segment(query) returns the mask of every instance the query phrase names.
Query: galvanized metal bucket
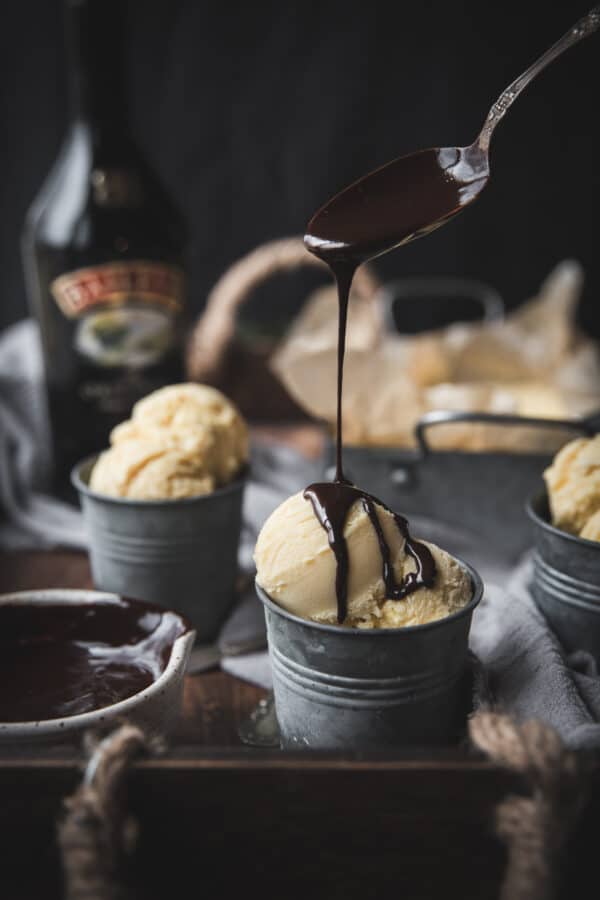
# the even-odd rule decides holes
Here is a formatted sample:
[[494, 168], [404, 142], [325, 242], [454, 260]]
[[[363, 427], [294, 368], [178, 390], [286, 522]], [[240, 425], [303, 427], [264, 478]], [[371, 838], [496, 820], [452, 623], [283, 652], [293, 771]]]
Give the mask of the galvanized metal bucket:
[[560, 530], [552, 525], [546, 491], [542, 491], [529, 501], [526, 509], [533, 524], [535, 546], [532, 591], [536, 603], [548, 621], [566, 651], [584, 650], [590, 652], [600, 667], [600, 543], [580, 538]]
[[482, 597], [483, 585], [479, 576], [469, 565], [461, 563], [470, 575], [473, 589], [472, 599], [462, 610], [446, 618], [425, 625], [393, 629], [367, 630], [320, 624], [298, 618], [275, 604], [257, 584], [257, 594], [264, 604], [276, 710], [283, 747], [289, 749], [383, 750], [409, 746], [453, 743], [460, 736], [467, 715], [470, 699], [470, 671], [468, 639], [472, 613]]
[[[549, 420], [511, 415], [434, 411], [424, 415], [415, 426], [416, 450], [388, 447], [344, 446], [344, 468], [346, 477], [383, 501], [393, 509], [409, 516], [417, 515], [460, 528], [472, 534], [476, 542], [483, 541], [492, 544], [496, 555], [506, 563], [514, 562], [532, 543], [532, 528], [524, 509], [524, 501], [539, 485], [542, 473], [562, 443], [576, 435], [596, 433], [596, 420]], [[491, 451], [436, 450], [429, 443], [429, 434], [439, 426], [449, 426], [454, 423], [484, 424], [502, 427], [548, 429], [548, 452], [542, 453]], [[328, 474], [334, 457], [333, 443], [325, 451], [324, 469]]]
[[87, 486], [97, 455], [77, 464], [72, 473], [72, 482], [78, 491], [89, 535], [90, 557], [94, 585], [99, 589], [156, 603], [174, 610], [187, 617], [197, 632], [197, 640], [204, 642], [215, 638], [235, 599], [234, 585], [238, 572], [237, 561], [245, 476], [209, 494], [177, 500], [143, 501], [111, 497], [94, 492]]

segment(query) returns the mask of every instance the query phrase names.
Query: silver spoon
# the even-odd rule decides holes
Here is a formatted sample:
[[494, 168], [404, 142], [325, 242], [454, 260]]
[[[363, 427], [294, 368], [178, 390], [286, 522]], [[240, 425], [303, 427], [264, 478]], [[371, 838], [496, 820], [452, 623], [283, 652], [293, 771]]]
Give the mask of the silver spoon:
[[310, 221], [305, 238], [307, 248], [328, 263], [350, 262], [355, 265], [377, 256], [433, 230], [458, 213], [479, 196], [490, 177], [489, 150], [492, 134], [516, 98], [537, 75], [566, 50], [597, 30], [600, 25], [600, 6], [596, 6], [579, 21], [556, 43], [507, 87], [490, 109], [479, 135], [470, 146], [431, 148], [403, 156], [368, 174], [336, 195], [323, 206]]

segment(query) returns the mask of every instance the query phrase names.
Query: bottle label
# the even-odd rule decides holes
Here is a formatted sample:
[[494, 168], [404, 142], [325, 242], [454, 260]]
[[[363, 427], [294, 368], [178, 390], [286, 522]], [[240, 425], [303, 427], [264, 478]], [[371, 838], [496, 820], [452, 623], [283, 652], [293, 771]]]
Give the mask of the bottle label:
[[183, 306], [183, 272], [178, 268], [168, 264], [145, 261], [127, 261], [103, 264], [63, 274], [51, 282], [50, 289], [59, 307], [67, 318], [76, 320], [74, 342], [76, 351], [83, 357], [102, 367], [126, 366], [137, 370], [158, 362], [176, 341], [176, 319]]
[[128, 262], [109, 263], [78, 270], [61, 275], [50, 284], [51, 291], [63, 313], [69, 318], [76, 318], [93, 306], [100, 304], [120, 304], [135, 299], [165, 306], [175, 313], [181, 311], [183, 291], [183, 274], [177, 267], [165, 264], [145, 261], [126, 261]]

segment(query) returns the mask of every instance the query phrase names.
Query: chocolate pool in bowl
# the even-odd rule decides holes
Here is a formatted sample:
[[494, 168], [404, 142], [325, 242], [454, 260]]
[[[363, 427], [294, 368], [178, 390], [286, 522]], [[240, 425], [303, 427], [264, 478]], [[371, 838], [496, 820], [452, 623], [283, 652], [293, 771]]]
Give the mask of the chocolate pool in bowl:
[[265, 609], [276, 711], [282, 747], [286, 749], [373, 751], [415, 746], [452, 744], [460, 738], [468, 714], [471, 690], [468, 639], [472, 614], [482, 597], [483, 585], [478, 573], [465, 563], [457, 560], [471, 578], [472, 597], [464, 607], [449, 616], [422, 625], [393, 628], [363, 629], [317, 623], [291, 614], [272, 601], [257, 583], [256, 591]]
[[527, 511], [532, 522], [535, 548], [532, 588], [533, 597], [538, 607], [545, 616], [566, 651], [584, 650], [589, 652], [600, 666], [600, 542], [588, 540], [558, 529], [552, 524], [547, 494], [543, 489], [527, 503]]
[[176, 613], [147, 603], [102, 592], [55, 589], [0, 595], [0, 741], [63, 740], [79, 736], [84, 730], [122, 719], [136, 722], [153, 733], [167, 733], [178, 713], [184, 672], [195, 634], [186, 620]]
[[94, 585], [99, 589], [137, 597], [175, 610], [188, 618], [196, 631], [198, 640], [208, 642], [215, 638], [235, 600], [235, 583], [238, 572], [237, 559], [241, 530], [242, 504], [247, 475], [246, 469], [232, 482], [209, 493], [177, 499], [141, 500], [105, 495], [90, 489], [89, 481], [97, 456], [92, 456], [79, 463], [72, 472], [72, 482], [78, 492], [88, 532], [90, 559]]

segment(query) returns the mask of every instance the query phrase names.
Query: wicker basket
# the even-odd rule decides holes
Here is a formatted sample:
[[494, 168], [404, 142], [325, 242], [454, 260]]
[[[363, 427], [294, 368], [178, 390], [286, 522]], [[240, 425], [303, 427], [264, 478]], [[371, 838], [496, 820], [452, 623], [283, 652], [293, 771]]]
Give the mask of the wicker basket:
[[[204, 310], [193, 327], [186, 350], [186, 367], [189, 380], [210, 384], [222, 390], [238, 407], [245, 416], [256, 421], [293, 420], [307, 419], [308, 415], [291, 397], [270, 369], [269, 360], [276, 347], [272, 341], [250, 342], [240, 340], [237, 327], [239, 311], [258, 286], [275, 275], [292, 272], [306, 267], [327, 269], [323, 263], [307, 251], [300, 236], [265, 243], [237, 261], [224, 273], [211, 290]], [[380, 285], [372, 270], [364, 266], [357, 271], [352, 291], [371, 304]]]

